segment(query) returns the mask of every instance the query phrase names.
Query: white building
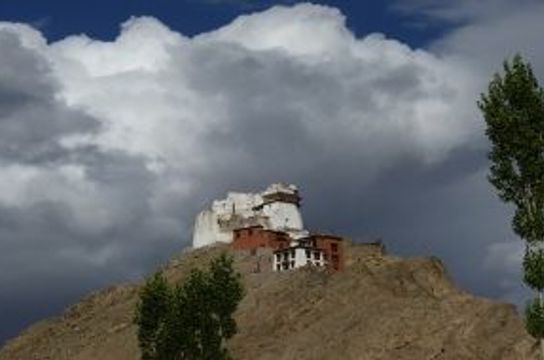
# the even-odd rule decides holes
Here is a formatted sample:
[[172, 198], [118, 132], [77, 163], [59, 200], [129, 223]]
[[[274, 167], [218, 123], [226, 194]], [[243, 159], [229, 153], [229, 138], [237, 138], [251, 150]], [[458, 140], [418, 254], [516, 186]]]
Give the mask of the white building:
[[296, 240], [291, 243], [290, 247], [274, 251], [273, 256], [273, 271], [285, 271], [295, 269], [306, 265], [315, 266], [326, 266], [327, 264], [324, 252], [319, 248], [312, 246], [311, 242], [304, 239]]
[[308, 232], [304, 230], [302, 218], [299, 210], [300, 198], [296, 186], [279, 183], [271, 185], [261, 193], [248, 193], [228, 192], [226, 199], [213, 201], [210, 208], [202, 211], [196, 217], [193, 233], [193, 249], [218, 242], [231, 243], [233, 239], [233, 230], [249, 226], [260, 225], [267, 229], [285, 232], [295, 239], [307, 236]]

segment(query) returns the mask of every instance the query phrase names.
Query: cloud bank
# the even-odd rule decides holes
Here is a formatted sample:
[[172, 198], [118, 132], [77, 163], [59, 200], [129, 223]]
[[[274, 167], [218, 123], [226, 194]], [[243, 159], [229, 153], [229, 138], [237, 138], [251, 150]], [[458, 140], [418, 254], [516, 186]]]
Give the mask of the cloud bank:
[[[303, 209], [309, 226], [361, 238], [380, 235], [394, 252], [405, 254], [435, 254], [443, 257], [460, 283], [481, 294], [515, 299], [516, 258], [499, 267], [504, 253], [518, 248], [508, 227], [508, 211], [498, 203], [485, 179], [485, 140], [475, 102], [489, 75], [484, 70], [488, 58], [476, 56], [464, 38], [473, 23], [459, 29], [429, 50], [415, 49], [376, 33], [357, 38], [346, 28], [344, 16], [335, 8], [301, 3], [240, 17], [225, 27], [190, 38], [176, 32], [152, 17], [133, 18], [124, 23], [116, 40], [107, 43], [78, 34], [50, 44], [39, 31], [23, 24], [5, 23], [0, 24], [0, 214], [0, 310], [10, 330], [60, 308], [84, 292], [108, 282], [136, 278], [190, 243], [193, 215], [210, 200], [232, 190], [252, 191], [277, 180], [299, 184], [306, 202]], [[36, 310], [35, 298], [49, 305]], [[476, 33], [487, 36], [484, 24]]]

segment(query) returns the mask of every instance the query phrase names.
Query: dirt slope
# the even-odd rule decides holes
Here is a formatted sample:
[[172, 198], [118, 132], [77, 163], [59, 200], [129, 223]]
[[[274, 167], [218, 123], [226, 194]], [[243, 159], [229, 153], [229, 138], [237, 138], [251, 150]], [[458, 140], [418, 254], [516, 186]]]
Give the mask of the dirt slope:
[[[329, 274], [322, 271], [304, 269], [287, 273], [255, 272], [259, 258], [262, 271], [269, 268], [266, 252], [257, 257], [241, 252], [235, 253], [236, 265], [243, 275], [247, 293], [237, 313], [240, 332], [229, 343], [234, 359], [377, 359], [414, 360], [449, 359], [453, 360], [476, 359], [536, 359], [534, 342], [526, 333], [514, 306], [472, 296], [458, 289], [452, 284], [439, 260], [435, 258], [401, 258], [385, 255], [379, 245], [349, 245], [347, 251], [347, 269], [344, 273]], [[140, 358], [131, 316], [137, 299], [138, 284], [128, 284], [109, 288], [91, 295], [67, 310], [62, 316], [35, 324], [0, 349], [0, 360], [35, 359], [119, 360]], [[210, 259], [227, 248], [220, 246], [180, 254], [164, 267], [171, 281], [181, 280], [193, 266], [206, 266]]]

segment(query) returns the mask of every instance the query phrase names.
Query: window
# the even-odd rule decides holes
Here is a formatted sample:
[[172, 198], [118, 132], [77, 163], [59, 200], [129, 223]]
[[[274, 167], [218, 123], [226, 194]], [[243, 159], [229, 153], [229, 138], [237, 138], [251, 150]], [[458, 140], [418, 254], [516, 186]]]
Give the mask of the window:
[[295, 266], [295, 262], [293, 261], [290, 262], [291, 268], [294, 268]]
[[276, 259], [278, 262], [281, 261], [281, 254], [277, 253], [279, 254], [276, 254]]
[[291, 250], [291, 258], [295, 258], [295, 250]]
[[331, 246], [331, 251], [333, 252], [337, 252], [338, 250], [338, 244], [334, 243], [332, 243]]
[[316, 262], [315, 264], [316, 266], [320, 266], [322, 265], [318, 262]]
[[286, 252], [284, 252], [283, 256], [285, 261], [289, 260], [288, 259], [289, 254]]
[[316, 260], [320, 260], [320, 253], [319, 251], [315, 251], [314, 254], [314, 259]]
[[284, 262], [282, 265], [283, 270], [288, 270], [288, 263]]
[[309, 259], [311, 258], [311, 254], [310, 250], [306, 250], [305, 252], [306, 254], [306, 258]]
[[279, 271], [281, 271], [281, 265], [279, 264], [276, 265], [276, 270]]

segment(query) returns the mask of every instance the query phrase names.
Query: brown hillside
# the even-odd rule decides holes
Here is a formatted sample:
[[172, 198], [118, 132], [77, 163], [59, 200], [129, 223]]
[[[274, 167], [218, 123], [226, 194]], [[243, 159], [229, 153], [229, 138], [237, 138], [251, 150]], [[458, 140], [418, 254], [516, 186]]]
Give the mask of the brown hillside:
[[[344, 273], [329, 274], [322, 271], [306, 269], [286, 273], [254, 272], [258, 257], [242, 252], [235, 253], [236, 265], [243, 275], [247, 293], [237, 313], [240, 332], [228, 343], [235, 359], [376, 359], [414, 360], [449, 359], [453, 360], [476, 359], [536, 359], [534, 342], [526, 333], [514, 306], [472, 296], [456, 288], [449, 279], [440, 261], [435, 258], [401, 258], [385, 255], [379, 245], [352, 245], [347, 248], [347, 269]], [[118, 360], [139, 358], [132, 316], [137, 297], [138, 285], [129, 284], [112, 287], [91, 295], [67, 310], [62, 316], [36, 324], [5, 345], [0, 351], [0, 360], [62, 359], [87, 360]], [[184, 253], [174, 259], [164, 269], [171, 280], [181, 280], [193, 266], [206, 266], [210, 259], [226, 249], [223, 245]], [[268, 269], [267, 260], [262, 260], [261, 269]]]

